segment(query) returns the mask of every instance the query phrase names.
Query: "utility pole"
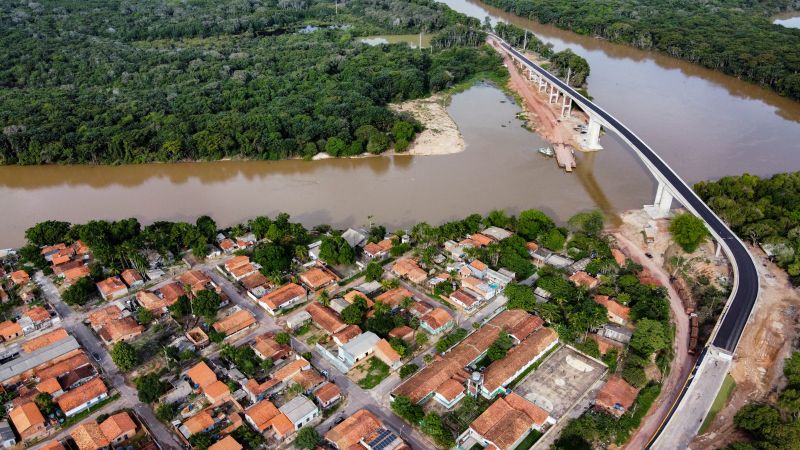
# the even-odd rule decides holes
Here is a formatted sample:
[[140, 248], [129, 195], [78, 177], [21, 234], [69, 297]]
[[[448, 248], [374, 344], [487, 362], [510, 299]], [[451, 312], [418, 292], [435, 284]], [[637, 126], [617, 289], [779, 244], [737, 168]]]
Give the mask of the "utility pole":
[[571, 75], [571, 67], [568, 67], [568, 72], [567, 76], [566, 81], [567, 86], [569, 86]]
[[527, 49], [527, 41], [528, 31], [526, 28], [525, 31], [524, 38], [523, 51], [526, 51]]
[[338, 0], [334, 0], [335, 2], [335, 14], [339, 15], [338, 14]]
[[421, 51], [423, 50], [422, 43], [422, 37], [423, 33], [421, 29], [419, 36], [419, 50]]

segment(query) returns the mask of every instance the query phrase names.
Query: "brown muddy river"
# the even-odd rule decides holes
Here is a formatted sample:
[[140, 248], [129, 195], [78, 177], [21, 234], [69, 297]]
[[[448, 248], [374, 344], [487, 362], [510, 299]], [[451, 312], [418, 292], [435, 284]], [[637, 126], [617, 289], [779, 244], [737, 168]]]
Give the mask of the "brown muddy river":
[[[0, 167], [0, 248], [22, 244], [24, 230], [38, 221], [52, 218], [81, 223], [94, 218], [115, 219], [135, 216], [145, 224], [157, 220], [193, 220], [197, 215], [210, 214], [224, 227], [257, 215], [285, 211], [304, 224], [330, 223], [337, 226], [361, 225], [372, 220], [401, 228], [422, 220], [435, 223], [501, 207], [514, 212], [535, 206], [564, 219], [577, 211], [598, 207], [612, 213], [650, 202], [655, 189], [652, 180], [635, 156], [612, 136], [602, 136], [603, 152], [579, 156], [577, 172], [568, 175], [534, 150], [545, 143], [522, 127], [515, 115], [520, 109], [493, 87], [480, 85], [453, 97], [449, 110], [465, 137], [466, 151], [448, 156], [390, 156], [345, 160], [161, 164], [113, 167], [101, 166]], [[761, 175], [800, 169], [800, 104], [744, 82], [674, 59], [613, 44], [520, 19], [468, 0], [445, 0], [453, 8], [482, 19], [488, 14], [495, 20], [507, 20], [530, 29], [557, 49], [569, 47], [590, 62], [589, 92], [600, 105], [626, 123], [689, 182], [745, 172]]]

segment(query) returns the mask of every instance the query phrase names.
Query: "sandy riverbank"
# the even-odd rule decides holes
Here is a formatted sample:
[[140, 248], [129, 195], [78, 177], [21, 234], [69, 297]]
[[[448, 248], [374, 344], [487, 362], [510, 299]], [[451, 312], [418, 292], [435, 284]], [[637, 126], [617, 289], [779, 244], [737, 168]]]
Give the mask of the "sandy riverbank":
[[441, 155], [459, 153], [465, 149], [465, 142], [455, 122], [446, 110], [446, 98], [442, 95], [435, 95], [428, 98], [409, 101], [398, 104], [391, 105], [391, 109], [397, 112], [405, 112], [409, 114], [426, 127], [422, 132], [418, 134], [405, 154], [418, 155]]

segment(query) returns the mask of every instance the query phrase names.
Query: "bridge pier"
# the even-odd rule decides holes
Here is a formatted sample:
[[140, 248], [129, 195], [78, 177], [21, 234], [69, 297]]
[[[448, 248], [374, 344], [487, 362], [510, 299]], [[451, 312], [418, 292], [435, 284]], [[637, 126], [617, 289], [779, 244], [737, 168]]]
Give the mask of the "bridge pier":
[[557, 103], [559, 98], [560, 92], [553, 83], [550, 86], [549, 98], [549, 102], [550, 104]]
[[561, 117], [562, 119], [570, 117], [571, 113], [572, 99], [571, 97], [565, 95], [563, 98], [563, 101], [561, 109]]
[[539, 77], [538, 84], [538, 91], [540, 92], [544, 92], [546, 88], [547, 84], [544, 78], [545, 77]]
[[672, 193], [664, 182], [659, 181], [653, 205], [645, 205], [645, 209], [652, 218], [663, 218], [668, 216], [670, 212], [672, 202], [674, 198]]
[[594, 116], [590, 115], [587, 130], [587, 135], [586, 148], [593, 150], [600, 150], [603, 148], [599, 143], [599, 139], [601, 128], [601, 123], [596, 120]]

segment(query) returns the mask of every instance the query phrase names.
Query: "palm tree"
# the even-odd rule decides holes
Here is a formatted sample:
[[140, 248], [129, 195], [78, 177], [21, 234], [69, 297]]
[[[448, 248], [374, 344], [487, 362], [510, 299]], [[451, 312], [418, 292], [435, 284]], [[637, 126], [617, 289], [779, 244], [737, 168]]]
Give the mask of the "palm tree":
[[327, 290], [322, 290], [318, 296], [317, 300], [318, 299], [319, 303], [326, 307], [328, 307], [329, 306], [331, 302], [330, 295]]

